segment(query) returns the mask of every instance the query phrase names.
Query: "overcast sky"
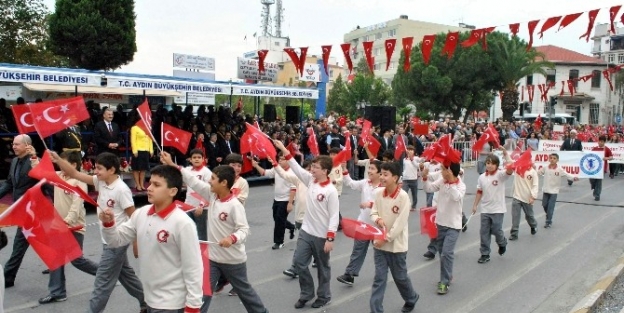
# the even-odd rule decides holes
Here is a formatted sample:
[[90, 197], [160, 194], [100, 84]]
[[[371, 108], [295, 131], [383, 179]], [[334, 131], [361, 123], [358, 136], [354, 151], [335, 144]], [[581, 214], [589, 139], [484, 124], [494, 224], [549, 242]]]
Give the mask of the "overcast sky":
[[[550, 17], [580, 12], [601, 8], [596, 23], [608, 23], [610, 6], [621, 4], [613, 0], [529, 0], [519, 1], [463, 0], [420, 1], [412, 0], [283, 0], [285, 20], [282, 27], [283, 35], [290, 36], [293, 47], [310, 46], [310, 53], [320, 53], [320, 46], [328, 44], [339, 45], [342, 41], [343, 35], [359, 25], [363, 27], [396, 18], [403, 14], [408, 15], [410, 19], [453, 25], [463, 22], [479, 28], [497, 26], [497, 30], [508, 32], [508, 24], [522, 22], [520, 36], [528, 40], [527, 22], [536, 19], [544, 20]], [[255, 48], [253, 34], [260, 31], [262, 5], [259, 0], [181, 0], [177, 1], [153, 0], [137, 0], [135, 10], [137, 16], [136, 25], [138, 50], [130, 64], [121, 68], [118, 72], [166, 75], [172, 75], [172, 53], [182, 53], [214, 57], [216, 61], [216, 80], [228, 80], [236, 77], [236, 57]], [[587, 29], [588, 17], [584, 14], [572, 24], [558, 33], [553, 28], [545, 33], [542, 40], [536, 39], [534, 45], [555, 45], [590, 55], [591, 44], [578, 39]], [[50, 10], [54, 10], [54, 0], [43, 0]], [[331, 53], [342, 63], [342, 57], [338, 57], [339, 49], [334, 48]], [[536, 34], [541, 27], [541, 22], [536, 29]], [[624, 12], [623, 7], [616, 20]], [[276, 11], [273, 5], [271, 15]]]

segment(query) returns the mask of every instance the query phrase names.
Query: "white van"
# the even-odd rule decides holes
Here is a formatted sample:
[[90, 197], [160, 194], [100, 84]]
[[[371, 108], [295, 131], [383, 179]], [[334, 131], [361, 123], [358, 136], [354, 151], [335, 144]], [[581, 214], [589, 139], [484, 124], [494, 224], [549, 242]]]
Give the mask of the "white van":
[[[556, 113], [551, 118], [550, 114], [541, 114], [540, 116], [543, 123], [550, 121], [556, 124], [562, 125], [564, 124], [577, 125], [577, 121], [575, 117], [569, 114], [563, 113]], [[537, 119], [538, 114], [527, 113], [522, 116], [516, 114], [513, 119], [525, 121], [532, 123]]]

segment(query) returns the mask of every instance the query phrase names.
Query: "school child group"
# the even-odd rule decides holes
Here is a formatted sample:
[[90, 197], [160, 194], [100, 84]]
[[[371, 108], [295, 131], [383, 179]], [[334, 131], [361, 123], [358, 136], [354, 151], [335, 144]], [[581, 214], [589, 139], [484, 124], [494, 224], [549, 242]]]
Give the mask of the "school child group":
[[[245, 179], [239, 176], [243, 162], [243, 155], [229, 154], [224, 164], [210, 171], [203, 164], [205, 155], [199, 150], [191, 152], [191, 166], [184, 168], [177, 166], [166, 151], [161, 154], [162, 165], [153, 168], [147, 193], [149, 205], [135, 209], [130, 190], [119, 176], [119, 159], [111, 153], [103, 153], [97, 157], [94, 176], [80, 172], [79, 157], [66, 153], [59, 155], [51, 153], [53, 161], [61, 168], [60, 176], [86, 190], [86, 184], [94, 185], [98, 193], [98, 208], [103, 244], [103, 253], [99, 264], [80, 258], [72, 263], [81, 270], [97, 277], [88, 312], [103, 312], [117, 280], [139, 301], [141, 312], [207, 312], [212, 298], [202, 292], [202, 261], [198, 240], [209, 241], [210, 283], [217, 291], [228, 283], [233, 287], [231, 294], [238, 295], [247, 312], [269, 312], [247, 278], [245, 241], [250, 232], [244, 206], [250, 189]], [[273, 249], [282, 249], [286, 228], [293, 239], [296, 228], [299, 232], [291, 266], [283, 274], [299, 279], [300, 293], [293, 307], [300, 310], [310, 303], [311, 308], [320, 308], [331, 303], [330, 278], [330, 256], [340, 223], [339, 198], [343, 185], [361, 192], [358, 221], [382, 230], [385, 236], [371, 241], [355, 240], [349, 264], [337, 280], [351, 286], [357, 277], [372, 242], [375, 271], [370, 300], [370, 312], [384, 312], [383, 302], [389, 270], [404, 302], [401, 312], [412, 312], [419, 298], [407, 273], [408, 217], [416, 208], [417, 179], [422, 179], [429, 207], [436, 201], [438, 236], [430, 244], [424, 256], [431, 260], [440, 254], [440, 279], [436, 293], [446, 294], [452, 281], [455, 246], [461, 231], [466, 229], [466, 220], [462, 211], [466, 187], [462, 179], [460, 164], [443, 159], [426, 161], [414, 155], [414, 148], [409, 145], [403, 163], [365, 159], [367, 179], [356, 181], [351, 179], [344, 163], [334, 166], [331, 156], [320, 156], [299, 165], [281, 141], [273, 141], [279, 152], [271, 170], [264, 170], [252, 161], [261, 174], [275, 178], [273, 213], [275, 224]], [[521, 211], [525, 213], [532, 235], [537, 233], [537, 222], [534, 217], [533, 206], [538, 194], [538, 175], [544, 176], [543, 205], [546, 215], [545, 228], [552, 227], [555, 202], [561, 178], [573, 178], [557, 165], [558, 155], [550, 155], [550, 165], [537, 171], [532, 167], [519, 172], [503, 148], [507, 165], [500, 171], [501, 160], [492, 153], [485, 158], [486, 171], [478, 177], [477, 194], [471, 211], [474, 215], [481, 203], [480, 248], [479, 263], [490, 262], [492, 234], [502, 256], [507, 251], [507, 240], [502, 229], [505, 206], [505, 181], [514, 174], [511, 240], [518, 240]], [[50, 295], [39, 300], [42, 304], [66, 300], [62, 268], [51, 273]], [[187, 202], [197, 208], [189, 214], [177, 208], [174, 199], [185, 183], [187, 187]], [[140, 281], [128, 263], [126, 252], [131, 243], [142, 270]], [[73, 223], [84, 222], [84, 208], [76, 213], [65, 216]], [[318, 273], [318, 287], [316, 291], [309, 266], [313, 261]], [[70, 197], [61, 206], [73, 207], [77, 197]], [[295, 210], [295, 225], [287, 221], [287, 214]], [[407, 192], [412, 191], [413, 202]]]

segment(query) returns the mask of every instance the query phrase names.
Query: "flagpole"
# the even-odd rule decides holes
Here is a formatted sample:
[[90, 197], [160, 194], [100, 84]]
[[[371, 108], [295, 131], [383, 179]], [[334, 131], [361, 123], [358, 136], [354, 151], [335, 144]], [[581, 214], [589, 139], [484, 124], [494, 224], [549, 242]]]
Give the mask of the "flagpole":
[[[161, 122], [161, 146], [162, 144], [163, 142], [164, 144], [164, 122]], [[163, 151], [161, 147], [160, 151], [162, 155], [162, 153]]]
[[199, 243], [214, 244], [218, 244], [220, 243], [209, 241], [199, 240]]

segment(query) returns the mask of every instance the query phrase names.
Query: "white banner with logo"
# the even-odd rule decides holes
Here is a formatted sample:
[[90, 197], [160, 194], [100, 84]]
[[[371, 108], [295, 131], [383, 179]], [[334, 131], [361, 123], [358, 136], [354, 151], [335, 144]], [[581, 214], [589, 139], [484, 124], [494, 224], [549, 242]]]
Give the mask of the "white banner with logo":
[[[603, 179], [605, 170], [604, 163], [604, 151], [532, 151], [533, 162], [536, 169], [549, 166], [549, 157], [551, 153], [556, 153], [559, 157], [558, 164], [570, 174], [579, 178], [586, 178]], [[494, 153], [503, 161], [501, 150]], [[504, 167], [500, 166], [502, 170]]]
[[78, 71], [74, 72], [55, 71], [45, 70], [26, 69], [15, 67], [4, 67], [0, 66], [0, 82], [34, 83], [49, 84], [74, 85], [83, 86], [101, 86], [101, 74], [83, 73]]
[[215, 59], [208, 57], [191, 55], [175, 53], [173, 55], [173, 67], [182, 68], [194, 69], [208, 71], [215, 71]]
[[279, 69], [278, 64], [272, 63], [264, 62], [264, 72], [260, 74], [258, 69], [259, 65], [259, 61], [254, 59], [239, 58], [237, 60], [237, 78], [241, 79], [250, 80], [265, 81], [276, 82]]
[[318, 90], [309, 89], [301, 89], [281, 87], [266, 86], [258, 85], [254, 86], [246, 85], [233, 85], [233, 95], [240, 96], [255, 96], [278, 97], [296, 98], [311, 99], [318, 99]]
[[108, 76], [108, 87], [144, 89], [155, 90], [167, 90], [179, 92], [213, 93], [214, 94], [230, 94], [230, 85], [223, 83], [214, 83], [192, 82], [177, 80], [173, 80], [169, 81], [165, 80], [157, 80], [146, 78], [133, 78], [114, 76]]
[[306, 63], [304, 67], [303, 74], [299, 79], [301, 81], [319, 82], [321, 81], [321, 77], [320, 68], [319, 64], [313, 63]]
[[185, 103], [193, 105], [215, 105], [215, 95], [206, 93], [195, 93], [189, 92], [187, 93], [183, 93], [183, 95], [178, 97], [174, 97], [174, 101], [178, 104], [183, 104]]
[[[605, 145], [612, 151], [613, 155], [613, 160], [610, 160], [609, 163], [617, 163], [624, 164], [624, 143], [606, 143]], [[563, 141], [559, 140], [540, 140], [538, 146], [538, 151], [559, 151]], [[583, 151], [592, 151], [593, 148], [598, 146], [598, 143], [588, 142], [582, 142]]]

